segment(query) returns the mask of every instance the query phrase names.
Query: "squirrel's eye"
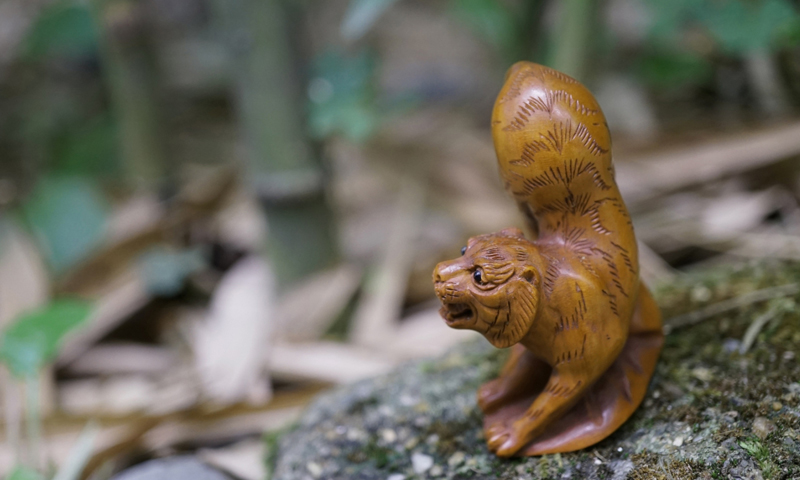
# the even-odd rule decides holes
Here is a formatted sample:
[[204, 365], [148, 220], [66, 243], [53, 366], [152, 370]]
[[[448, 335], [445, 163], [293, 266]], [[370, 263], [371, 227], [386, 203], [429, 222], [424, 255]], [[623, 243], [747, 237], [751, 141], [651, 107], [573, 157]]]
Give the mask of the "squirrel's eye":
[[476, 269], [473, 273], [473, 278], [475, 282], [482, 285], [484, 283], [481, 269]]
[[462, 246], [461, 252], [462, 257], [465, 253], [467, 249], [467, 247], [465, 246], [463, 248]]

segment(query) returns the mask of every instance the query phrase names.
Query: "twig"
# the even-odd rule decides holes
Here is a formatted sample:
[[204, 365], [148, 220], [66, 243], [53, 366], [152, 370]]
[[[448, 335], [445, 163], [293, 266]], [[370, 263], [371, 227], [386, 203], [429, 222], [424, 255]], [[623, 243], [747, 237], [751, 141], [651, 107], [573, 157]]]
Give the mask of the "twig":
[[779, 313], [781, 307], [773, 306], [766, 312], [755, 319], [750, 325], [746, 331], [739, 349], [739, 353], [743, 355], [748, 351], [754, 342], [757, 336], [765, 325]]
[[664, 331], [668, 334], [675, 329], [693, 325], [715, 315], [756, 303], [774, 298], [789, 296], [800, 292], [800, 285], [795, 283], [758, 290], [730, 299], [719, 302], [705, 307], [695, 311], [673, 317], [665, 322]]
[[800, 152], [800, 121], [783, 126], [766, 129], [753, 133], [739, 134], [734, 137], [724, 137], [708, 142], [667, 151], [642, 155], [638, 157], [619, 155], [615, 161], [618, 183], [625, 196], [626, 202], [629, 206], [676, 190], [759, 168], [793, 156]]
[[393, 337], [399, 318], [413, 257], [413, 246], [418, 234], [425, 203], [425, 190], [407, 177], [400, 179], [401, 187], [382, 256], [375, 267], [360, 303], [353, 318], [351, 337], [355, 343], [366, 346], [375, 346], [384, 345], [387, 338]]

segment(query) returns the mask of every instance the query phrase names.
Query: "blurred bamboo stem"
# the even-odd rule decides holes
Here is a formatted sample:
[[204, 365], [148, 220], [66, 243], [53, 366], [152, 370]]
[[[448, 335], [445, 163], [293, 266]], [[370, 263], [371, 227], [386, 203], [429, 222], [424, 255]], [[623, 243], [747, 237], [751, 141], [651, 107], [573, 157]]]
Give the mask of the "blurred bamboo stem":
[[39, 379], [32, 375], [25, 378], [26, 418], [26, 422], [29, 450], [29, 455], [28, 464], [35, 469], [39, 469], [42, 466], [40, 453], [41, 441], [41, 423], [39, 397]]
[[553, 49], [549, 66], [557, 70], [564, 72], [578, 80], [585, 81], [591, 38], [597, 34], [592, 27], [596, 23], [595, 18], [597, 11], [597, 0], [564, 0], [561, 5], [562, 13], [560, 23], [553, 34], [551, 45]]
[[543, 29], [546, 9], [548, 2], [541, 0], [531, 0], [523, 3], [520, 27], [520, 38], [518, 51], [512, 61], [518, 61], [524, 59], [535, 61], [539, 58], [539, 54], [542, 47], [541, 37], [540, 33]]
[[305, 83], [297, 73], [298, 59], [294, 56], [290, 33], [291, 19], [284, 1], [242, 0], [217, 0], [215, 4], [226, 33], [234, 61], [236, 97], [241, 126], [249, 153], [249, 179], [256, 189], [268, 220], [268, 253], [280, 285], [284, 286], [331, 265], [337, 257], [332, 217], [325, 198], [325, 180], [320, 160], [306, 136], [304, 90]]
[[758, 102], [759, 106], [763, 112], [772, 115], [785, 115], [789, 110], [790, 105], [786, 94], [780, 80], [776, 58], [768, 51], [754, 51], [744, 54], [744, 64]]
[[156, 63], [153, 53], [146, 40], [147, 32], [139, 9], [143, 8], [140, 4], [124, 0], [111, 1], [91, 0], [91, 5], [99, 35], [102, 66], [114, 113], [118, 122], [120, 147], [124, 170], [132, 186], [150, 186], [164, 179], [167, 174], [166, 152], [157, 91], [157, 78]]
[[6, 440], [12, 449], [14, 461], [17, 465], [22, 464], [21, 432], [22, 416], [22, 411], [20, 399], [20, 392], [17, 383], [9, 372], [4, 369], [0, 370], [0, 380], [4, 386], [4, 402], [6, 433]]

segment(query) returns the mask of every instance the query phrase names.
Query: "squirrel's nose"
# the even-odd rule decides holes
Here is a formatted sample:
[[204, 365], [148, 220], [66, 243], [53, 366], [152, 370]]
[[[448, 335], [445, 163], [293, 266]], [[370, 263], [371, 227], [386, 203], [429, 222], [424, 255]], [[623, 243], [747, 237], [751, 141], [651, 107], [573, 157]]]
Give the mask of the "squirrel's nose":
[[437, 264], [434, 270], [433, 275], [433, 280], [435, 284], [442, 283], [452, 278], [455, 273], [459, 270], [459, 266], [453, 261], [444, 261]]
[[441, 268], [440, 270], [441, 263], [435, 267], [433, 274], [433, 280], [435, 284], [437, 283], [441, 283], [443, 280], [441, 273]]

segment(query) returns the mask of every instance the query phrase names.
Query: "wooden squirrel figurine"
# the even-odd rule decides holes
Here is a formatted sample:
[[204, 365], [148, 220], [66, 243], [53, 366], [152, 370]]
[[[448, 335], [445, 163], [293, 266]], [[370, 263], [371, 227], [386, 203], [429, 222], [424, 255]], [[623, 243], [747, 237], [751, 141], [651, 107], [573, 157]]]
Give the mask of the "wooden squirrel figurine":
[[516, 227], [470, 239], [460, 258], [438, 264], [434, 272], [435, 291], [443, 306], [441, 312], [449, 327], [479, 331], [497, 348], [514, 347], [499, 377], [483, 385], [478, 392], [478, 402], [485, 415], [484, 430], [489, 448], [499, 456], [534, 455], [572, 451], [588, 447], [607, 437], [628, 419], [642, 401], [663, 343], [660, 313], [646, 286], [640, 281], [637, 246], [630, 217], [616, 185], [610, 151], [611, 139], [603, 113], [589, 90], [566, 74], [535, 64], [521, 61], [511, 68], [493, 109], [492, 132], [501, 175], [506, 187], [521, 208], [536, 239], [528, 240]]

